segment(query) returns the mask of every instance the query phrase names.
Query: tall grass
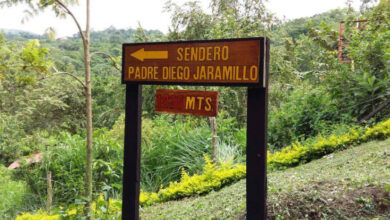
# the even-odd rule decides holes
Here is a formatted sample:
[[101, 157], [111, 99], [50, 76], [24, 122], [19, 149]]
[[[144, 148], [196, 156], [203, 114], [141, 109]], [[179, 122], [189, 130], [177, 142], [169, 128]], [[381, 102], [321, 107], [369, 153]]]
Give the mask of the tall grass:
[[[18, 169], [15, 176], [20, 179], [26, 181], [32, 193], [40, 199], [46, 199], [46, 175], [49, 170], [52, 174], [53, 191], [54, 193], [53, 200], [54, 204], [59, 204], [63, 203], [68, 204], [75, 202], [75, 199], [81, 198], [84, 192], [85, 176], [85, 157], [86, 153], [85, 146], [85, 138], [78, 135], [74, 135], [64, 132], [56, 137], [57, 141], [48, 146], [42, 163], [31, 165], [25, 165]], [[117, 195], [120, 191], [120, 187], [112, 187], [121, 184], [122, 180], [122, 166], [123, 150], [120, 144], [116, 141], [105, 136], [103, 131], [99, 130], [94, 133], [94, 161], [93, 165], [94, 191], [97, 194], [104, 192], [109, 196]]]
[[[141, 188], [145, 191], [157, 191], [161, 186], [166, 186], [172, 181], [179, 181], [181, 172], [183, 168], [191, 175], [202, 171], [204, 163], [203, 154], [211, 155], [211, 129], [207, 118], [191, 117], [181, 118], [177, 120], [176, 116], [168, 115], [159, 115], [152, 118], [143, 118], [142, 129], [141, 168]], [[218, 157], [223, 160], [242, 158], [240, 156], [245, 150], [245, 130], [239, 129], [237, 121], [233, 118], [228, 117], [227, 113], [221, 112], [217, 120], [218, 129]], [[122, 115], [111, 131], [107, 133], [109, 136], [121, 141], [123, 140], [124, 120]]]
[[180, 180], [181, 170], [183, 167], [188, 173], [193, 174], [202, 170], [204, 163], [203, 154], [210, 154], [211, 150], [211, 134], [210, 130], [206, 124], [202, 124], [202, 126], [196, 126], [190, 121], [170, 121], [163, 117], [157, 117], [154, 121], [148, 120], [144, 120], [144, 124], [143, 129], [149, 129], [144, 132], [146, 134], [143, 140], [141, 164], [141, 189], [148, 191], [157, 191], [161, 185], [166, 186], [171, 181]]
[[0, 219], [11, 219], [22, 210], [27, 210], [23, 207], [26, 207], [28, 198], [27, 198], [30, 193], [27, 186], [25, 182], [21, 181], [15, 181], [11, 179], [11, 172], [7, 170], [4, 166], [0, 166]]

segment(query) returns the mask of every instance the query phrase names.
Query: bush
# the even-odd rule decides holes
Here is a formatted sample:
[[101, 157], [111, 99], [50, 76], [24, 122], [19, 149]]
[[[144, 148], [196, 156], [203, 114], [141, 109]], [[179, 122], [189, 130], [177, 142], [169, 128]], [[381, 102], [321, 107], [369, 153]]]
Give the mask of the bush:
[[[389, 119], [370, 128], [365, 129], [361, 127], [352, 128], [349, 132], [339, 135], [330, 135], [327, 139], [320, 135], [316, 138], [310, 139], [303, 143], [295, 143], [278, 152], [268, 154], [267, 162], [270, 170], [278, 169], [282, 169], [300, 164], [305, 163], [340, 149], [342, 149], [350, 145], [379, 138], [386, 138], [390, 137], [390, 119]], [[218, 164], [212, 163], [208, 157], [204, 156], [206, 162], [204, 166], [202, 174], [189, 176], [187, 172], [183, 169], [181, 171], [181, 177], [180, 182], [171, 182], [168, 187], [162, 188], [157, 192], [146, 192], [141, 190], [139, 201], [141, 206], [151, 205], [157, 203], [178, 199], [195, 195], [201, 195], [209, 192], [213, 190], [217, 190], [228, 184], [230, 184], [246, 177], [246, 166], [241, 164], [233, 164], [232, 161], [224, 162]], [[104, 205], [113, 203], [118, 217], [120, 214], [120, 201], [116, 200], [109, 200], [104, 203], [100, 197], [100, 201], [93, 207], [104, 207]], [[67, 216], [76, 215], [76, 213], [81, 213], [82, 206], [71, 205], [68, 209], [62, 212]], [[103, 213], [116, 213], [104, 208], [102, 209], [94, 208], [94, 210], [103, 210]]]
[[[65, 209], [61, 207], [53, 211], [53, 214], [48, 214], [44, 211], [40, 210], [34, 213], [23, 213], [17, 216], [15, 220], [48, 220], [71, 219], [85, 219], [83, 212], [83, 202], [80, 203], [72, 204]], [[121, 219], [121, 201], [117, 200], [109, 199], [105, 200], [101, 194], [96, 201], [92, 205], [93, 214], [96, 219]]]
[[186, 122], [173, 120], [167, 116], [155, 117], [153, 121], [149, 119], [145, 119], [143, 123], [143, 131], [141, 165], [141, 188], [148, 191], [157, 191], [161, 185], [166, 186], [172, 181], [176, 181], [180, 179], [180, 170], [184, 167], [191, 175], [202, 170], [204, 162], [202, 156], [204, 154], [210, 154], [211, 150], [210, 144], [211, 132], [209, 127], [205, 124], [198, 126], [194, 126], [195, 122], [190, 120]]
[[140, 205], [150, 205], [156, 203], [172, 200], [178, 199], [195, 195], [199, 195], [207, 193], [213, 190], [217, 190], [228, 184], [235, 182], [245, 177], [246, 171], [246, 166], [239, 164], [234, 165], [231, 161], [223, 162], [218, 165], [211, 162], [209, 158], [206, 155], [205, 158], [206, 163], [203, 170], [203, 174], [197, 175], [189, 176], [187, 172], [183, 169], [182, 169], [180, 182], [171, 182], [168, 187], [160, 189], [157, 193], [152, 192], [152, 193], [141, 191], [140, 196]]
[[[68, 133], [62, 133], [55, 138], [57, 139], [48, 148], [45, 154], [43, 162], [39, 164], [30, 165], [26, 165], [17, 170], [16, 175], [18, 178], [26, 180], [32, 191], [35, 194], [41, 199], [46, 198], [46, 175], [49, 170], [52, 174], [53, 190], [54, 193], [53, 198], [54, 203], [64, 203], [68, 204], [73, 203], [75, 199], [81, 197], [84, 191], [85, 179], [85, 159], [86, 155], [85, 144], [85, 138], [78, 135], [72, 135]], [[114, 196], [120, 193], [120, 187], [113, 187], [122, 183], [122, 166], [123, 154], [122, 145], [115, 141], [105, 136], [101, 130], [94, 133], [94, 162], [93, 164], [94, 192], [99, 192], [106, 191], [110, 196]]]
[[[141, 169], [141, 188], [146, 191], [156, 191], [160, 189], [161, 185], [166, 186], [172, 181], [179, 181], [182, 167], [191, 175], [201, 171], [204, 165], [203, 154], [211, 155], [211, 131], [207, 120], [197, 117], [188, 117], [186, 121], [182, 120], [176, 120], [176, 115], [158, 115], [152, 119], [147, 118], [143, 118], [142, 123]], [[230, 140], [237, 129], [231, 124], [237, 124], [234, 118], [227, 118], [226, 114], [219, 114], [225, 119], [217, 119], [222, 122], [218, 124], [218, 131], [219, 141], [226, 140]], [[123, 140], [124, 122], [124, 116], [121, 116], [112, 129], [106, 134], [118, 140]]]
[[56, 220], [60, 219], [60, 216], [58, 215], [49, 215], [46, 213], [42, 211], [39, 211], [35, 213], [24, 213], [20, 215], [19, 215], [14, 219], [17, 220]]
[[343, 149], [348, 146], [376, 139], [381, 139], [390, 137], [390, 119], [389, 119], [370, 128], [365, 129], [361, 127], [352, 128], [349, 132], [341, 135], [330, 135], [327, 139], [320, 135], [313, 139], [310, 139], [303, 143], [296, 142], [280, 151], [273, 153], [268, 153], [268, 157], [267, 161], [271, 169], [281, 169], [297, 165], [301, 163], [305, 163], [333, 152], [337, 150]]
[[11, 179], [11, 172], [4, 167], [0, 165], [0, 205], [0, 219], [9, 219], [16, 215], [27, 203], [29, 191], [27, 186], [25, 182], [21, 181], [15, 181]]
[[[321, 89], [315, 89], [308, 86], [306, 87], [299, 87], [286, 96], [286, 100], [279, 108], [271, 109], [269, 117], [268, 136], [269, 148], [273, 150], [281, 149], [291, 143], [313, 137], [320, 133], [325, 133], [325, 134], [334, 129], [334, 125], [344, 121], [344, 116], [340, 115], [336, 106], [329, 95]], [[347, 122], [352, 120], [346, 119]]]

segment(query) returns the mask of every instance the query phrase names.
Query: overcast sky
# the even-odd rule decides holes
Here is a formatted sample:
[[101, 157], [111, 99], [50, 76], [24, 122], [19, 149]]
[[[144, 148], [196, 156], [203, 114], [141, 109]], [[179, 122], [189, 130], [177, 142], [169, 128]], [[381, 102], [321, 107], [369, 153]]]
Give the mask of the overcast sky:
[[[165, 4], [166, 0], [91, 0], [91, 27], [95, 30], [102, 30], [112, 26], [119, 28], [136, 28], [139, 21], [144, 29], [157, 29], [167, 33], [170, 22], [170, 14], [162, 12]], [[23, 24], [21, 23], [26, 7], [20, 5], [16, 7], [0, 9], [0, 28], [11, 29], [18, 29], [28, 31], [39, 34], [42, 34], [49, 27], [55, 27], [58, 37], [69, 36], [76, 32], [74, 24], [69, 18], [65, 20], [61, 19], [56, 19], [53, 13], [48, 11], [33, 18]], [[302, 17], [307, 17], [330, 10], [330, 9], [341, 8], [346, 6], [345, 0], [268, 0], [267, 6], [269, 10], [273, 12], [280, 18], [292, 19]], [[83, 16], [85, 9], [84, 0], [79, 0], [81, 5], [71, 8], [84, 27]], [[209, 0], [199, 0], [206, 11], [209, 5]], [[360, 0], [353, 0], [354, 7], [358, 8], [360, 4]], [[188, 0], [174, 0], [172, 1], [181, 4]]]

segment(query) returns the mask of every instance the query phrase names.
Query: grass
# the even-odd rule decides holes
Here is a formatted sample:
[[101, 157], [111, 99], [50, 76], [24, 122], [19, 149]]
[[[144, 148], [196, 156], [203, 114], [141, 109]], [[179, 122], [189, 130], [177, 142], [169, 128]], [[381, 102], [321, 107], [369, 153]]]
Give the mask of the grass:
[[[268, 214], [270, 219], [364, 219], [369, 218], [390, 219], [390, 139], [383, 141], [375, 141], [351, 148], [347, 150], [330, 154], [320, 159], [307, 164], [281, 171], [272, 172], [268, 174]], [[204, 196], [188, 198], [178, 201], [173, 201], [142, 208], [140, 211], [142, 220], [151, 219], [245, 219], [245, 179], [232, 185], [224, 188], [217, 192], [212, 192]]]
[[0, 166], [0, 219], [10, 219], [17, 214], [18, 211], [25, 205], [25, 201], [26, 197], [29, 193], [26, 183], [21, 181], [15, 181], [11, 180], [10, 173], [4, 166]]

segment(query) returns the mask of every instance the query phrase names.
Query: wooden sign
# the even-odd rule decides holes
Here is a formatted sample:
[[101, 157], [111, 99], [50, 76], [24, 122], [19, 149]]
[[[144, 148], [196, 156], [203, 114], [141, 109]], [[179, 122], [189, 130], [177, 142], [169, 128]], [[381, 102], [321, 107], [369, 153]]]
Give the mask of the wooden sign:
[[[122, 69], [122, 83], [126, 84], [126, 115], [125, 119], [123, 181], [122, 206], [122, 220], [139, 220], [140, 171], [141, 163], [142, 84], [180, 85], [225, 86], [247, 86], [247, 130], [246, 163], [247, 167], [246, 174], [246, 218], [250, 220], [267, 219], [266, 213], [267, 181], [266, 175], [267, 169], [267, 129], [268, 81], [270, 40], [264, 37], [254, 38], [218, 40], [179, 42], [123, 44]], [[209, 92], [193, 91], [183, 94], [179, 94], [184, 91], [161, 91], [157, 92], [156, 111], [191, 114], [197, 111], [204, 113], [217, 111], [217, 97], [211, 96]], [[207, 97], [213, 98], [209, 103]]]
[[178, 114], [187, 114], [203, 116], [213, 117], [217, 116], [218, 108], [218, 92], [209, 91], [187, 90], [157, 90], [156, 93], [155, 112], [169, 113]]
[[203, 41], [154, 43], [130, 44], [123, 44], [123, 74], [122, 79], [124, 83], [161, 84], [202, 84], [255, 86], [264, 84], [261, 79], [265, 82], [265, 77], [261, 77], [264, 71], [261, 67], [262, 50], [264, 46], [261, 43], [260, 38], [250, 38], [248, 39], [238, 39]]

